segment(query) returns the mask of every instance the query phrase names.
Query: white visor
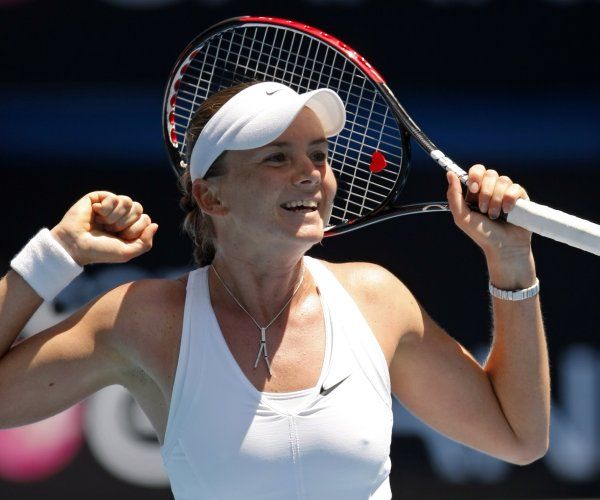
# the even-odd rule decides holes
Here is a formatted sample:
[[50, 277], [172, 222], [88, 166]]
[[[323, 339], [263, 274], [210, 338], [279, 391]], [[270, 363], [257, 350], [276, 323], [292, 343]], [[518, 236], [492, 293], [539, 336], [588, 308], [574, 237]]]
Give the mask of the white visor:
[[321, 122], [326, 137], [336, 136], [344, 127], [346, 116], [344, 105], [337, 93], [328, 89], [320, 89], [301, 94], [282, 84], [273, 82], [263, 82], [251, 86], [241, 91], [225, 103], [206, 124], [193, 147], [189, 167], [192, 180], [203, 178], [212, 164], [225, 150], [248, 150], [267, 145], [279, 137], [291, 124], [304, 106], [313, 110]]

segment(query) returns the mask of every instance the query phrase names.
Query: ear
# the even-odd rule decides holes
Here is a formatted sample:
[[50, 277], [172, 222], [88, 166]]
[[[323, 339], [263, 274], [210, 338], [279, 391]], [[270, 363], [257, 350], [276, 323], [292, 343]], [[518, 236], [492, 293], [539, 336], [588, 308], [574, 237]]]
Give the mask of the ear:
[[228, 212], [228, 208], [224, 205], [219, 197], [215, 184], [205, 179], [196, 179], [192, 185], [192, 192], [195, 199], [202, 212], [212, 216], [224, 215]]

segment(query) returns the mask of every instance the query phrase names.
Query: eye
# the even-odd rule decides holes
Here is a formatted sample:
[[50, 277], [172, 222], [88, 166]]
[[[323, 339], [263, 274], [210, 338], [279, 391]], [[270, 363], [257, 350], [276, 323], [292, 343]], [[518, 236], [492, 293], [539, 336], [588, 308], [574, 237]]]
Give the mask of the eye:
[[285, 161], [286, 157], [284, 153], [280, 152], [272, 154], [271, 154], [266, 157], [263, 161], [269, 163], [281, 163]]
[[327, 159], [327, 152], [321, 151], [315, 151], [311, 156], [313, 160], [317, 163], [324, 163]]

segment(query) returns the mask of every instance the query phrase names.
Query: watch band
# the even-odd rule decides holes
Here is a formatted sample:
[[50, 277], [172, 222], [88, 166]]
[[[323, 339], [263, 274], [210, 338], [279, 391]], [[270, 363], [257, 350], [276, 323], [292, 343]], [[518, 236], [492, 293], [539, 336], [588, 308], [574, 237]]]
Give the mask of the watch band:
[[518, 290], [506, 290], [497, 288], [489, 281], [489, 291], [491, 295], [495, 297], [503, 300], [514, 301], [518, 301], [527, 299], [532, 297], [538, 294], [540, 287], [539, 283], [539, 279], [536, 277], [535, 283], [530, 287], [524, 289]]

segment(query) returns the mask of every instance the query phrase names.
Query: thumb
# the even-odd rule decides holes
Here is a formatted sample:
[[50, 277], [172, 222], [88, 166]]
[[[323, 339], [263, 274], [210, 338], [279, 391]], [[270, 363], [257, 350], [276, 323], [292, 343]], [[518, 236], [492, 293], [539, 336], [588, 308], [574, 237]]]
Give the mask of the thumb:
[[156, 233], [158, 226], [155, 222], [147, 226], [137, 239], [127, 242], [120, 242], [121, 250], [121, 257], [120, 262], [125, 262], [142, 254], [149, 251], [153, 245], [153, 238]]
[[141, 252], [149, 251], [152, 247], [153, 243], [153, 238], [156, 233], [158, 229], [158, 224], [152, 223], [147, 226], [139, 237], [136, 241], [141, 248]]
[[461, 184], [457, 175], [452, 172], [447, 172], [447, 178], [448, 184], [447, 197], [448, 203], [454, 219], [459, 224], [468, 224], [470, 219], [471, 212], [463, 197]]

